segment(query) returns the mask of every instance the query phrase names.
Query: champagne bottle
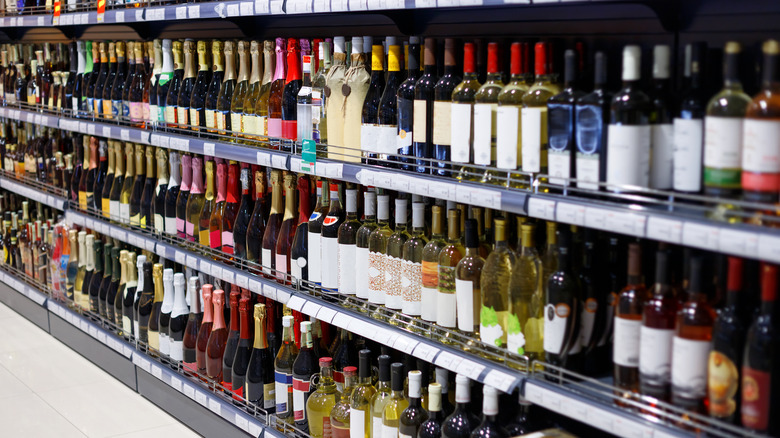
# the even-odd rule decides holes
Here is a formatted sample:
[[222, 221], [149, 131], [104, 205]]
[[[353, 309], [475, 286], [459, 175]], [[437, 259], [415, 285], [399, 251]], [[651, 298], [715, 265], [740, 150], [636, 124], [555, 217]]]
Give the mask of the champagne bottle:
[[245, 260], [247, 255], [246, 244], [247, 233], [254, 205], [250, 192], [251, 188], [251, 169], [247, 163], [241, 163], [240, 177], [241, 191], [241, 197], [233, 228], [234, 253], [237, 260]]
[[171, 356], [170, 336], [169, 335], [176, 291], [174, 283], [174, 273], [172, 268], [167, 268], [163, 270], [162, 286], [163, 292], [163, 300], [160, 308], [159, 321], [159, 335], [160, 353], [165, 356]]
[[289, 284], [290, 282], [287, 277], [291, 272], [290, 267], [291, 263], [290, 256], [290, 251], [295, 233], [298, 224], [294, 209], [296, 198], [296, 182], [294, 174], [288, 174], [284, 176], [285, 206], [284, 214], [274, 250], [275, 260], [276, 277], [278, 281], [284, 284]]
[[187, 207], [192, 180], [193, 170], [193, 161], [192, 156], [186, 154], [181, 157], [182, 180], [176, 202], [176, 228], [177, 236], [182, 239], [186, 239], [186, 219]]
[[139, 336], [134, 316], [134, 303], [137, 292], [138, 280], [136, 264], [137, 262], [136, 254], [132, 252], [127, 253], [125, 269], [127, 273], [127, 282], [124, 291], [122, 303], [122, 325], [123, 331], [129, 340], [130, 335]]
[[217, 99], [215, 111], [217, 134], [222, 135], [228, 135], [230, 131], [234, 130], [232, 126], [230, 112], [230, 106], [236, 85], [235, 58], [235, 54], [236, 48], [233, 42], [229, 40], [224, 42], [225, 66], [225, 72], [223, 80]]
[[372, 399], [377, 390], [372, 384], [370, 360], [371, 351], [366, 349], [359, 352], [359, 379], [352, 392], [349, 403], [350, 407], [349, 423], [350, 425], [350, 438], [367, 438], [371, 436], [371, 431], [372, 427], [371, 420]]
[[136, 144], [134, 152], [135, 166], [135, 177], [133, 181], [132, 190], [129, 201], [129, 221], [130, 225], [140, 227], [141, 225], [141, 200], [143, 196], [146, 179], [146, 174], [144, 166], [145, 146], [141, 144]]
[[290, 250], [290, 272], [293, 278], [305, 281], [309, 281], [308, 268], [309, 270], [308, 253], [308, 220], [311, 215], [310, 188], [310, 180], [308, 175], [299, 175], [297, 184], [299, 203], [298, 226], [297, 226]]
[[[206, 130], [208, 120], [205, 105], [212, 77], [208, 60], [209, 48], [209, 42], [201, 40], [197, 42], [198, 64], [198, 70], [189, 98], [189, 123], [194, 131]], [[184, 105], [179, 104], [181, 108]]]
[[168, 150], [159, 147], [156, 152], [157, 164], [157, 180], [155, 188], [153, 207], [154, 222], [153, 227], [156, 232], [161, 233], [165, 232], [165, 227], [166, 199], [167, 195], [169, 174], [168, 169]]
[[[188, 315], [182, 341], [182, 360], [184, 369], [191, 373], [198, 373], [197, 358], [197, 343], [204, 315], [201, 307], [200, 280], [198, 276], [193, 276], [189, 278], [187, 285], [187, 296], [190, 302]], [[172, 329], [171, 338], [175, 343], [175, 337], [173, 333], [174, 322], [172, 320], [171, 325]], [[175, 358], [175, 345], [172, 341], [172, 358]], [[176, 313], [179, 305], [177, 300], [172, 316]], [[176, 274], [175, 276], [175, 286], [176, 284]]]
[[284, 86], [281, 97], [281, 137], [283, 137], [282, 150], [289, 153], [293, 152], [293, 146], [297, 139], [297, 96], [302, 86], [301, 65], [301, 55], [310, 54], [309, 40], [301, 39], [299, 44], [298, 39], [290, 38], [287, 45], [287, 68]]
[[180, 191], [181, 173], [181, 160], [179, 152], [171, 150], [168, 156], [168, 162], [170, 169], [167, 191], [165, 197], [165, 206], [161, 214], [164, 214], [164, 230], [166, 234], [173, 236], [177, 236], [177, 218], [176, 214], [177, 200]]
[[250, 41], [239, 41], [237, 49], [239, 61], [238, 62], [239, 67], [235, 87], [230, 104], [230, 117], [232, 130], [240, 137], [244, 137], [243, 114], [243, 106], [249, 85], [249, 61]]
[[246, 255], [247, 261], [257, 264], [261, 263], [261, 256], [262, 242], [265, 231], [266, 222], [265, 209], [266, 179], [266, 174], [262, 167], [257, 167], [253, 172], [254, 184], [255, 190], [254, 195], [255, 199], [254, 208], [251, 215], [247, 230], [246, 241]]
[[272, 186], [272, 200], [271, 211], [268, 218], [262, 240], [260, 259], [255, 261], [260, 261], [263, 267], [263, 273], [267, 276], [271, 276], [276, 267], [276, 257], [275, 253], [277, 240], [283, 217], [282, 208], [282, 189], [281, 172], [275, 169], [271, 171], [270, 182]]
[[179, 112], [178, 105], [179, 96], [182, 89], [182, 83], [184, 76], [185, 65], [183, 58], [183, 47], [181, 41], [173, 41], [172, 45], [173, 61], [173, 70], [165, 99], [165, 123], [169, 128], [173, 127], [177, 128], [180, 127], [178, 116]]
[[[268, 347], [266, 332], [266, 305], [258, 302], [254, 307], [255, 338], [247, 370], [244, 396], [250, 402], [270, 413], [275, 412], [275, 380], [272, 372], [274, 359]], [[322, 378], [327, 378], [323, 372]]]
[[242, 112], [240, 116], [242, 131], [246, 137], [256, 141], [260, 138], [256, 136], [258, 133], [257, 118], [254, 111], [255, 104], [260, 97], [261, 81], [261, 76], [263, 75], [262, 48], [262, 41], [252, 40], [249, 49], [249, 55], [251, 59], [251, 68], [248, 73], [248, 78], [246, 91], [244, 94], [244, 99], [241, 103]]
[[186, 39], [183, 44], [184, 66], [181, 83], [178, 94], [175, 98], [176, 117], [179, 129], [191, 129], [191, 126], [196, 124], [197, 120], [190, 119], [191, 106], [193, 90], [195, 90], [197, 81], [196, 62], [195, 57], [196, 43], [190, 39]]
[[[159, 263], [155, 263], [152, 268], [153, 296], [149, 315], [148, 313], [147, 330], [148, 342], [150, 350], [150, 354], [158, 355], [161, 351], [160, 344], [160, 319], [162, 304], [164, 297], [163, 272], [163, 265]], [[141, 316], [140, 311], [141, 304], [139, 304], [139, 317]]]
[[[183, 273], [175, 273], [173, 276], [173, 300], [168, 327], [168, 354], [172, 360], [171, 367], [178, 367], [178, 362], [185, 362], [185, 357], [184, 353], [185, 349], [184, 343], [188, 322], [188, 316], [189, 310], [186, 302], [185, 293], [185, 278]], [[196, 290], [191, 296], [198, 301]], [[166, 268], [164, 275], [169, 271]]]
[[204, 106], [205, 125], [206, 129], [209, 133], [216, 133], [217, 125], [217, 104], [223, 81], [225, 74], [225, 62], [223, 56], [223, 42], [215, 39], [212, 43], [212, 51], [213, 71], [211, 75], [211, 79], [205, 95]]
[[204, 284], [201, 290], [204, 312], [203, 318], [198, 332], [198, 336], [196, 344], [196, 355], [197, 373], [202, 376], [207, 376], [207, 351], [209, 340], [213, 325], [213, 305], [212, 301], [213, 285], [209, 284]]
[[141, 228], [153, 228], [154, 214], [153, 210], [155, 195], [155, 188], [157, 184], [157, 179], [155, 173], [155, 147], [149, 147], [145, 149], [146, 165], [146, 177], [144, 182], [144, 186], [140, 204], [140, 217], [139, 221]]
[[226, 202], [227, 186], [227, 164], [221, 159], [217, 159], [216, 171], [217, 191], [213, 209], [209, 221], [209, 245], [213, 250], [220, 251], [222, 248], [222, 236], [221, 232], [222, 226], [222, 221]]
[[250, 302], [250, 298], [240, 298], [239, 303], [240, 332], [238, 342], [233, 360], [232, 377], [232, 387], [235, 397], [244, 397], [244, 390], [246, 383], [246, 377], [252, 350], [251, 344], [250, 321], [249, 310]]
[[292, 367], [297, 356], [298, 350], [293, 337], [293, 332], [292, 328], [293, 320], [293, 316], [284, 316], [282, 320], [283, 329], [282, 344], [274, 361], [275, 379], [276, 386], [275, 390], [276, 400], [276, 414], [280, 420], [289, 423], [293, 423], [293, 408]]
[[[153, 334], [150, 338], [150, 322], [156, 294], [153, 278], [153, 262], [147, 262], [145, 256], [139, 256], [137, 262], [140, 266], [139, 273], [142, 274], [138, 277], [144, 279], [136, 291], [137, 315], [137, 342], [147, 345], [139, 345], [138, 348], [143, 351], [150, 347], [157, 351], [159, 346], [155, 341]], [[159, 265], [160, 275], [162, 272], [162, 265]]]
[[240, 333], [240, 318], [238, 308], [238, 302], [241, 294], [239, 288], [235, 285], [231, 285], [231, 290], [229, 299], [230, 303], [230, 325], [223, 353], [220, 357], [222, 361], [222, 374], [221, 385], [229, 392], [234, 391], [233, 382], [233, 362], [238, 344]]
[[220, 289], [213, 292], [212, 302], [214, 307], [213, 312], [214, 321], [209, 335], [205, 353], [206, 363], [206, 374], [208, 378], [217, 383], [223, 383], [223, 356], [225, 349], [228, 336], [228, 330], [225, 324], [224, 314], [225, 298], [224, 291]]
[[313, 348], [312, 329], [312, 323], [308, 321], [300, 322], [301, 342], [301, 348], [293, 364], [292, 369], [293, 415], [295, 426], [301, 430], [307, 432], [309, 431], [309, 420], [307, 417], [306, 407], [310, 396], [314, 388], [311, 385], [311, 380], [313, 375], [316, 371], [317, 363], [317, 358]]

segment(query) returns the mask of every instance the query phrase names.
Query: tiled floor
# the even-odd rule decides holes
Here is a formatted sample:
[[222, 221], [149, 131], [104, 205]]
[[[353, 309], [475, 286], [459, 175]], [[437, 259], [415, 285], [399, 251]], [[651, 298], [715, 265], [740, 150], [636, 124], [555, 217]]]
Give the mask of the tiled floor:
[[171, 437], [183, 438], [199, 436], [197, 434], [126, 386], [0, 302], [0, 422], [3, 426], [2, 435], [6, 437], [107, 437], [138, 438]]

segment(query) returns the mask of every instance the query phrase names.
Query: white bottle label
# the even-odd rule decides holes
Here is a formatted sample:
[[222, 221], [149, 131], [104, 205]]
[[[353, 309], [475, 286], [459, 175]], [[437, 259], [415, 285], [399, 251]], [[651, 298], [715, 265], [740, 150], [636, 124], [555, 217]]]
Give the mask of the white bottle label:
[[185, 128], [188, 124], [189, 126], [188, 115], [188, 108], [177, 107], [177, 122]]
[[522, 109], [521, 114], [522, 130], [521, 128], [522, 148], [522, 170], [525, 172], [541, 172], [541, 158], [543, 143], [546, 132], [547, 107], [531, 107]]
[[257, 130], [257, 116], [244, 114], [243, 116], [242, 114], [243, 131], [248, 134], [259, 134]]
[[673, 179], [673, 188], [678, 191], [697, 192], [701, 190], [701, 178], [703, 143], [703, 119], [686, 119], [676, 118], [674, 121], [674, 151], [673, 166], [674, 170]]
[[382, 420], [381, 416], [373, 416], [372, 419], [372, 426], [371, 437], [374, 438], [382, 438], [383, 427]]
[[122, 328], [125, 333], [130, 333], [131, 331], [132, 324], [130, 318], [127, 316], [123, 315], [122, 318]]
[[456, 328], [457, 324], [456, 309], [457, 311], [457, 300], [456, 293], [447, 293], [439, 291], [437, 299], [437, 317], [436, 321], [439, 326], [450, 328]]
[[352, 244], [338, 244], [338, 288], [340, 293], [352, 295], [356, 295], [356, 245]]
[[364, 248], [356, 247], [355, 252], [355, 265], [354, 269], [355, 273], [355, 280], [356, 296], [363, 299], [369, 299], [369, 276], [368, 272], [369, 256], [368, 248]]
[[160, 333], [158, 343], [159, 341], [159, 351], [164, 354], [166, 355], [170, 355], [170, 353], [169, 338], [167, 334]]
[[433, 114], [434, 118], [433, 123], [433, 143], [437, 145], [451, 145], [451, 102], [447, 101], [435, 101], [433, 107]]
[[422, 264], [404, 260], [402, 266], [401, 284], [402, 288], [402, 312], [407, 315], [414, 316], [420, 316], [422, 308]]
[[177, 222], [176, 217], [166, 217], [165, 220], [165, 229], [166, 233], [174, 235], [178, 234], [177, 233]]
[[183, 361], [183, 341], [170, 340], [169, 345], [170, 357], [174, 360], [179, 361]]
[[470, 163], [470, 144], [472, 129], [471, 123], [472, 121], [472, 104], [452, 103], [450, 107], [451, 111], [450, 127], [451, 129], [450, 137], [451, 143], [451, 158], [453, 162], [466, 163]]
[[109, 212], [110, 218], [114, 220], [118, 220], [120, 217], [120, 202], [118, 201], [110, 201], [109, 204]]
[[166, 106], [164, 109], [164, 114], [165, 122], [168, 123], [172, 124], [176, 123], [176, 114], [177, 112], [175, 107], [173, 106]]
[[608, 184], [623, 185], [633, 185], [648, 188], [649, 182], [650, 149], [651, 141], [651, 125], [614, 125], [610, 124], [608, 129], [607, 152], [607, 172], [606, 179]]
[[385, 299], [385, 306], [391, 309], [398, 310], [402, 310], [402, 286], [401, 282], [402, 262], [401, 258], [386, 255], [384, 263], [384, 274], [385, 272], [383, 288]]
[[741, 169], [742, 152], [743, 118], [739, 117], [727, 117], [707, 116], [705, 119], [705, 135], [704, 166], [719, 169]]
[[378, 136], [377, 125], [372, 124], [362, 123], [360, 129], [360, 146], [362, 151], [367, 152], [378, 152], [376, 145], [378, 141]]
[[303, 279], [302, 269], [307, 266], [307, 259], [304, 257], [300, 257], [295, 260], [291, 260], [290, 267], [290, 272], [293, 277], [297, 279]]
[[123, 203], [121, 204], [120, 205], [120, 221], [124, 223], [129, 223], [130, 215], [130, 208], [129, 204], [125, 204]]
[[577, 180], [577, 187], [582, 189], [597, 190], [599, 189], [598, 183], [600, 179], [600, 154], [587, 154], [577, 153], [575, 164], [576, 168], [575, 173]]
[[750, 172], [759, 172], [776, 173], [780, 172], [780, 149], [777, 148], [777, 139], [780, 138], [780, 121], [745, 119], [744, 124], [744, 129], [742, 159], [742, 166], [745, 171]]
[[421, 315], [424, 320], [434, 322], [437, 320], [438, 292], [437, 288], [427, 287], [421, 287], [421, 301], [420, 305], [421, 309]]
[[472, 281], [456, 279], [455, 282], [457, 303], [456, 301], [457, 315], [457, 326], [459, 330], [466, 332], [474, 332], [474, 286]]
[[379, 125], [375, 127], [377, 140], [375, 150], [382, 154], [398, 154], [397, 137], [397, 133], [398, 129], [396, 125]]
[[242, 132], [241, 115], [240, 113], [231, 113], [230, 117], [231, 123], [231, 131], [236, 132]]
[[548, 173], [550, 176], [549, 182], [552, 184], [565, 185], [569, 185], [567, 179], [571, 177], [571, 150], [565, 150], [561, 151], [550, 149], [548, 152]]
[[672, 343], [672, 370], [671, 377], [673, 390], [677, 395], [681, 395], [686, 398], [700, 398], [706, 396], [707, 386], [708, 358], [710, 347], [710, 341], [690, 340], [675, 336]]
[[571, 316], [571, 309], [567, 304], [563, 303], [555, 304], [550, 303], [546, 305], [544, 312], [544, 336], [543, 347], [545, 352], [553, 354], [561, 354], [565, 345], [566, 339], [566, 327], [567, 321]]
[[659, 125], [652, 125], [651, 131], [652, 135], [652, 160], [650, 182], [652, 188], [663, 190], [672, 189], [674, 146], [674, 124], [661, 124]]
[[426, 142], [427, 130], [427, 102], [424, 100], [414, 100], [413, 105], [413, 142]]
[[474, 132], [474, 163], [480, 165], [491, 165], [491, 141], [492, 129], [494, 125], [493, 120], [496, 114], [495, 109], [498, 107], [494, 104], [475, 104], [473, 108]]
[[308, 246], [309, 278], [310, 282], [321, 283], [321, 261], [322, 257], [321, 250], [321, 233], [308, 232]]
[[497, 110], [497, 168], [514, 170], [519, 168], [518, 161], [518, 154], [520, 134], [520, 108], [516, 106], [499, 106]]
[[164, 231], [164, 217], [160, 214], [155, 213], [154, 216], [154, 226], [155, 230], [162, 231]]
[[382, 434], [381, 438], [399, 438], [398, 428], [390, 426], [383, 424], [382, 429]]
[[672, 345], [672, 340], [674, 333], [674, 329], [661, 329], [648, 327], [643, 325], [640, 330], [640, 345], [639, 368], [641, 376], [650, 376], [655, 381], [669, 382], [671, 369]]
[[261, 263], [263, 267], [263, 272], [267, 275], [271, 275], [272, 271], [270, 270], [273, 268], [272, 261], [273, 257], [271, 249], [262, 248], [261, 253]]
[[286, 254], [281, 254], [277, 253], [275, 256], [275, 262], [276, 278], [280, 280], [285, 281], [286, 275], [284, 275], [288, 273], [287, 258]]
[[350, 410], [350, 438], [365, 438], [366, 418], [367, 412], [358, 409], [352, 408]]
[[339, 270], [338, 266], [339, 256], [339, 247], [337, 238], [321, 237], [322, 252], [321, 273], [322, 285], [324, 288], [333, 289], [338, 289], [338, 278]]
[[368, 268], [368, 289], [369, 301], [374, 304], [384, 304], [385, 300], [384, 291], [384, 266], [385, 258], [384, 254], [373, 251], [369, 253]]
[[618, 365], [637, 368], [639, 364], [639, 346], [640, 338], [641, 320], [634, 320], [623, 318], [616, 316], [614, 319], [614, 335], [613, 362]]

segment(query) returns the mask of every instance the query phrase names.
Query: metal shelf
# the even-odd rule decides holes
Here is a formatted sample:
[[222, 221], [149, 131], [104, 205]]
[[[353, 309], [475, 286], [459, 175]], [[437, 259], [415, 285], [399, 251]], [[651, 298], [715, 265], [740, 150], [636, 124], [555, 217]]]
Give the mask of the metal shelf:
[[59, 210], [65, 210], [67, 203], [67, 199], [63, 193], [63, 190], [37, 181], [28, 179], [19, 179], [9, 173], [4, 171], [0, 171], [0, 187], [21, 195], [33, 201], [36, 201]]

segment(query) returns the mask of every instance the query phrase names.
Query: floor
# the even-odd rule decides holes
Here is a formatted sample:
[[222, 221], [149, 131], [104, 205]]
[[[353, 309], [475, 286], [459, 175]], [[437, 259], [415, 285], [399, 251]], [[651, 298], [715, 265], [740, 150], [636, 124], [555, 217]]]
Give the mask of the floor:
[[122, 383], [0, 302], [0, 422], [5, 437], [81, 437], [98, 438], [109, 437], [136, 438], [172, 437], [183, 438], [200, 436]]

